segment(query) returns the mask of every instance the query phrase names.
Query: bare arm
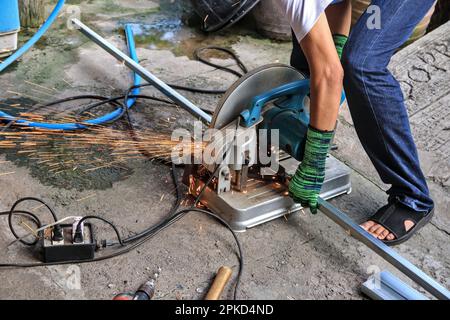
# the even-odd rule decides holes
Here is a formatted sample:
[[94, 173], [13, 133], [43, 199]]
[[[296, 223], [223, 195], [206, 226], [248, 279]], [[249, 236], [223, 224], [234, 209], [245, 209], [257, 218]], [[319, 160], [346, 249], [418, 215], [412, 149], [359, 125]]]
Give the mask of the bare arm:
[[325, 13], [323, 13], [309, 33], [303, 38], [300, 44], [309, 64], [311, 75], [311, 125], [317, 129], [327, 131], [333, 131], [335, 127], [339, 108], [342, 89], [343, 73], [342, 67], [333, 40], [329, 25]]

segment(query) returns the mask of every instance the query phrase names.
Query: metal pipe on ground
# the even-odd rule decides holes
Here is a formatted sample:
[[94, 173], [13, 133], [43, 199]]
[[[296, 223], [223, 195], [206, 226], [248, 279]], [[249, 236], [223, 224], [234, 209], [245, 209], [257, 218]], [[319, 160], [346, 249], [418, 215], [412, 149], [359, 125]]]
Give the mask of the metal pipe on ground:
[[212, 121], [212, 117], [175, 90], [154, 75], [132, 59], [127, 55], [115, 47], [84, 24], [77, 19], [72, 19], [73, 24], [86, 36], [97, 44], [113, 56], [122, 63], [131, 69], [149, 83], [153, 85], [164, 94], [174, 101], [175, 103], [203, 121], [208, 124]]
[[450, 292], [436, 281], [388, 246], [368, 233], [351, 219], [344, 213], [323, 199], [319, 198], [319, 210], [349, 233], [351, 236], [360, 241], [395, 267], [438, 299], [450, 300]]

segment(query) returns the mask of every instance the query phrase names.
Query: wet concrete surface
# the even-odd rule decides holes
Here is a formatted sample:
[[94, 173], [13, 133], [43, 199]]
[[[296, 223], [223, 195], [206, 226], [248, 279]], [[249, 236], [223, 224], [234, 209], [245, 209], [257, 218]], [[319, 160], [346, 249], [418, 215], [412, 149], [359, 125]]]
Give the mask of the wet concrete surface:
[[[234, 242], [229, 232], [210, 218], [192, 213], [131, 253], [103, 262], [66, 266], [43, 267], [32, 269], [0, 269], [0, 299], [110, 299], [117, 293], [135, 289], [151, 275], [158, 266], [163, 269], [158, 283], [156, 299], [202, 299], [216, 271], [222, 265], [232, 266], [236, 277], [238, 263]], [[379, 257], [347, 234], [323, 215], [296, 214], [267, 223], [240, 234], [246, 260], [239, 297], [245, 299], [362, 299], [359, 288], [373, 266], [387, 268], [409, 282]], [[265, 40], [246, 27], [248, 22], [216, 35], [207, 36], [180, 22], [188, 11], [182, 2], [136, 1], [95, 0], [91, 1], [67, 1], [81, 7], [81, 18], [120, 48], [126, 50], [121, 28], [125, 22], [135, 23], [134, 30], [142, 33], [138, 38], [138, 55], [143, 65], [167, 82], [204, 88], [225, 89], [236, 80], [235, 76], [201, 64], [191, 58], [195, 47], [211, 44], [232, 47], [249, 69], [273, 62], [288, 63], [290, 44]], [[19, 154], [0, 155], [1, 172], [15, 172], [0, 177], [0, 210], [7, 210], [17, 199], [27, 196], [36, 196], [48, 202], [60, 216], [97, 214], [113, 220], [123, 235], [133, 234], [165, 217], [174, 202], [174, 187], [171, 181], [170, 167], [162, 163], [139, 160], [130, 162], [128, 173], [101, 171], [92, 176], [75, 175], [55, 181], [45, 170], [32, 166]], [[25, 107], [31, 101], [41, 102], [77, 94], [95, 94], [112, 95], [122, 93], [132, 82], [130, 72], [76, 31], [66, 29], [66, 21], [63, 16], [43, 41], [9, 71], [0, 76], [0, 91], [2, 99], [21, 99]], [[348, 112], [345, 108], [341, 115], [335, 155], [355, 170], [352, 174], [353, 192], [331, 201], [357, 221], [363, 221], [386, 201], [385, 188], [374, 172], [356, 137]], [[432, 190], [437, 190], [439, 206], [433, 221], [409, 241], [395, 249], [444, 285], [450, 288], [450, 268], [448, 216], [448, 189], [442, 171], [438, 171], [439, 179], [427, 174]], [[146, 101], [137, 105], [130, 115], [137, 128], [163, 129], [162, 119], [174, 118], [170, 126], [191, 128], [193, 119], [186, 111]], [[0, 237], [1, 263], [36, 261], [30, 249], [19, 244], [6, 247], [13, 239], [5, 218], [0, 217]], [[186, 93], [187, 97], [200, 106], [213, 111], [221, 96]], [[113, 239], [114, 235], [108, 227], [99, 223], [94, 230], [100, 239]], [[445, 89], [441, 98], [429, 107], [449, 110]], [[220, 55], [211, 55], [212, 60], [235, 68], [232, 60]], [[448, 59], [438, 65], [439, 76], [448, 83], [448, 72], [439, 72], [448, 67]], [[412, 116], [413, 128], [427, 119], [418, 112]], [[433, 167], [437, 160], [423, 157], [423, 167]], [[67, 114], [75, 105], [61, 107], [61, 114]], [[223, 297], [232, 298], [232, 288], [230, 284]], [[153, 89], [144, 89], [145, 94], [161, 95]], [[40, 90], [31, 82], [54, 90]], [[433, 119], [425, 127], [434, 127]], [[37, 210], [45, 217], [45, 211]]]

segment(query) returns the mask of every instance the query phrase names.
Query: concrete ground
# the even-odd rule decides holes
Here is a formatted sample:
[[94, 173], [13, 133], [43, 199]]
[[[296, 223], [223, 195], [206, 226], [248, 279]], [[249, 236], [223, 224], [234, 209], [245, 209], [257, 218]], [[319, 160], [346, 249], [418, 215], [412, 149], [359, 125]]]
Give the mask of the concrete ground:
[[[262, 39], [247, 27], [248, 23], [208, 37], [182, 24], [183, 6], [179, 2], [94, 0], [90, 1], [67, 1], [79, 7], [69, 7], [45, 39], [7, 72], [0, 76], [0, 92], [2, 108], [7, 104], [41, 102], [80, 93], [104, 94], [111, 95], [122, 92], [132, 83], [129, 71], [76, 31], [66, 29], [66, 18], [81, 10], [81, 19], [121, 48], [125, 49], [121, 28], [125, 22], [136, 22], [138, 53], [143, 65], [165, 81], [201, 87], [226, 88], [237, 78], [192, 60], [192, 51], [199, 46], [214, 44], [231, 47], [250, 69], [271, 62], [288, 62], [291, 45]], [[131, 253], [107, 261], [70, 266], [41, 267], [32, 269], [0, 269], [0, 299], [111, 299], [116, 293], [136, 289], [159, 266], [162, 270], [155, 299], [202, 299], [217, 269], [223, 265], [230, 265], [237, 272], [236, 248], [229, 232], [210, 218], [193, 213]], [[353, 239], [323, 215], [296, 214], [259, 226], [239, 235], [245, 254], [245, 266], [239, 298], [246, 299], [363, 299], [359, 289], [373, 268], [387, 269], [405, 279], [402, 275], [363, 245]], [[391, 67], [403, 86], [423, 167], [436, 203], [436, 214], [432, 222], [406, 243], [397, 247], [397, 251], [446, 287], [450, 287], [450, 243], [449, 182], [450, 150], [449, 146], [450, 80], [450, 24], [448, 23], [399, 53], [393, 59]], [[121, 233], [132, 234], [159, 220], [168, 212], [174, 199], [169, 166], [142, 160], [130, 162], [125, 169], [103, 170], [94, 175], [75, 174], [61, 178], [23, 158], [20, 154], [2, 152], [0, 163], [0, 211], [7, 210], [19, 198], [27, 196], [40, 197], [53, 206], [60, 216], [98, 214], [115, 221]], [[386, 186], [381, 182], [357, 139], [348, 111], [345, 107], [340, 116], [335, 156], [352, 168], [353, 193], [335, 199], [331, 202], [360, 223], [386, 202]], [[140, 103], [131, 114], [138, 128], [150, 127], [159, 130], [162, 119], [174, 117], [173, 126], [189, 126], [192, 119], [186, 112], [158, 105]], [[0, 221], [0, 263], [35, 261], [30, 249], [19, 244], [7, 246], [13, 239], [4, 216]], [[185, 94], [194, 102], [212, 111], [217, 104], [219, 96]], [[108, 228], [99, 224], [96, 233], [107, 240], [114, 236]], [[219, 55], [211, 57], [224, 65], [232, 65], [233, 61]], [[223, 297], [232, 298], [230, 286]], [[54, 92], [42, 89], [34, 84], [48, 88], [55, 88]]]

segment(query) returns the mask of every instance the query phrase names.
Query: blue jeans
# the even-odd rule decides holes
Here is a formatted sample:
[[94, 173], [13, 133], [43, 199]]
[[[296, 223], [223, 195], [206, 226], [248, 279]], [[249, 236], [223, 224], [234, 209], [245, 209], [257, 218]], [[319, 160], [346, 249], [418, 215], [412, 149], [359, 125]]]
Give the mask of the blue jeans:
[[[434, 205], [429, 193], [426, 180], [420, 167], [417, 151], [411, 132], [408, 116], [400, 86], [387, 67], [393, 54], [409, 37], [415, 27], [432, 7], [434, 0], [373, 0], [371, 5], [377, 5], [380, 9], [380, 29], [368, 29], [367, 21], [373, 22], [372, 14], [365, 12], [353, 28], [343, 54], [342, 60], [345, 73], [344, 83], [348, 104], [359, 139], [384, 183], [392, 185], [388, 191], [389, 201], [397, 199], [405, 205], [418, 212], [425, 212], [431, 210]], [[305, 60], [298, 44], [295, 40], [291, 62], [293, 66], [305, 71]]]

